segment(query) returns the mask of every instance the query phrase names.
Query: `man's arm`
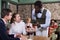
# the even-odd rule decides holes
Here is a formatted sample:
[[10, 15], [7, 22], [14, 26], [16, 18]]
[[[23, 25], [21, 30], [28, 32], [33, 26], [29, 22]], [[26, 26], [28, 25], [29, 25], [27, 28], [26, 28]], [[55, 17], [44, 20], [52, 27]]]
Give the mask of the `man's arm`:
[[35, 13], [35, 9], [33, 9], [32, 12], [32, 20], [36, 20]]
[[0, 35], [3, 40], [21, 40], [18, 38], [13, 38], [9, 37], [6, 31], [8, 30], [5, 29], [5, 25], [4, 24], [0, 22]]
[[32, 12], [32, 23], [35, 24], [36, 24], [36, 20], [35, 13], [35, 9], [33, 9]]
[[23, 25], [23, 35], [24, 35], [28, 34], [26, 32], [26, 28], [25, 30], [26, 26], [24, 22]]
[[49, 10], [47, 10], [46, 15], [46, 19], [45, 24], [40, 24], [40, 26], [44, 28], [49, 27], [51, 18], [51, 14]]

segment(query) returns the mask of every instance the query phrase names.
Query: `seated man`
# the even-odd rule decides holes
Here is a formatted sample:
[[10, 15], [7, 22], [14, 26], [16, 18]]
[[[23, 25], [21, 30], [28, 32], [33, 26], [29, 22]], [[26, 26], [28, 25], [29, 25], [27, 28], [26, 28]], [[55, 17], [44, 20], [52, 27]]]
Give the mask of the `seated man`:
[[[3, 9], [2, 12], [2, 16], [1, 14], [2, 18], [0, 20], [0, 40], [20, 40], [20, 38], [15, 38], [9, 37], [6, 31], [7, 31], [6, 25], [5, 25], [7, 22], [8, 21], [11, 19], [12, 15], [12, 11], [9, 9]], [[25, 40], [26, 38], [22, 36], [21, 35], [21, 40]]]

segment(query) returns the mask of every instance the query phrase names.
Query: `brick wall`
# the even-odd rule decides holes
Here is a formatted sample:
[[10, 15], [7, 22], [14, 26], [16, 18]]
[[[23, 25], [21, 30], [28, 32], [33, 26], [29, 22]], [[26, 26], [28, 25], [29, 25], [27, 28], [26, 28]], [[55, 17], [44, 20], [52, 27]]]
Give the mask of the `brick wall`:
[[17, 11], [16, 6], [17, 5], [10, 4], [10, 8], [14, 14], [14, 12], [17, 12], [16, 9]]
[[45, 5], [43, 6], [51, 11], [52, 19], [59, 19], [60, 21], [60, 3], [51, 3], [49, 4], [43, 4]]
[[18, 10], [18, 14], [19, 12], [21, 16], [24, 20], [26, 17], [31, 17], [31, 5], [20, 5]]
[[[59, 19], [60, 21], [60, 3], [46, 3], [48, 4], [43, 4], [43, 6], [51, 11], [52, 19]], [[19, 6], [18, 10], [18, 14], [19, 12], [21, 16], [24, 20], [26, 17], [31, 17], [31, 5], [19, 5], [18, 8]], [[16, 5], [10, 4], [10, 9], [14, 12], [16, 12], [17, 8], [16, 10]], [[33, 10], [33, 6], [32, 4], [32, 8]]]

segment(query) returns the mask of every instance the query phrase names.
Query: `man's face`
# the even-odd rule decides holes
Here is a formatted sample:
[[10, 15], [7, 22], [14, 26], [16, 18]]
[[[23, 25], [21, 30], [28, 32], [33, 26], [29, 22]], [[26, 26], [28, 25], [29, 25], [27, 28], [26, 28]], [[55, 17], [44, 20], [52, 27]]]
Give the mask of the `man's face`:
[[11, 20], [12, 16], [12, 12], [10, 12], [8, 16], [7, 14], [7, 20]]
[[37, 6], [35, 6], [35, 12], [39, 12], [41, 8]]

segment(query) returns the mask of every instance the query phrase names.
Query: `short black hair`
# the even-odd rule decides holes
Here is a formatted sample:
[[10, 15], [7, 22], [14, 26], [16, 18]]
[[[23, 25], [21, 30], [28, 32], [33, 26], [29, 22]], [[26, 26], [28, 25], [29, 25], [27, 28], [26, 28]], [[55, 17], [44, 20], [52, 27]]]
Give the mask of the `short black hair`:
[[10, 12], [13, 12], [11, 10], [6, 8], [7, 9], [2, 9], [1, 17], [4, 18], [7, 14], [8, 16]]
[[56, 22], [58, 21], [54, 19], [53, 19], [50, 20]]
[[40, 1], [36, 1], [34, 4], [34, 6], [42, 7], [42, 2]]

